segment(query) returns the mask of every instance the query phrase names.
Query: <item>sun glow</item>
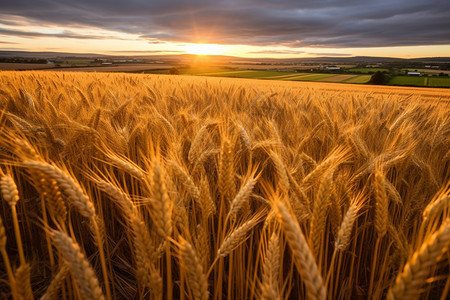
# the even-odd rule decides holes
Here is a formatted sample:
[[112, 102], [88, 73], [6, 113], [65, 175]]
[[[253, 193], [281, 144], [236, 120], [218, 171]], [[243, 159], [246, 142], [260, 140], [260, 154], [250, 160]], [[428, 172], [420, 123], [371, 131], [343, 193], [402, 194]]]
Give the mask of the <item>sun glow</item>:
[[201, 55], [221, 55], [225, 53], [225, 47], [221, 45], [215, 44], [191, 44], [187, 46], [186, 47], [185, 51], [190, 54]]

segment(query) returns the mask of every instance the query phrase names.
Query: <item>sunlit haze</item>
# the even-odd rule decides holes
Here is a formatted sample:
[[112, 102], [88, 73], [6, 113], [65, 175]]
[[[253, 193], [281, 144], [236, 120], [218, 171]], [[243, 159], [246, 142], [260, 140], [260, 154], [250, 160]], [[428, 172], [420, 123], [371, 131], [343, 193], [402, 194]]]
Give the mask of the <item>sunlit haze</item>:
[[351, 56], [382, 56], [412, 58], [423, 57], [450, 56], [450, 1], [379, 1], [370, 4], [352, 0], [340, 1], [293, 1], [257, 1], [253, 0], [235, 1], [153, 1], [147, 4], [140, 1], [78, 1], [76, 6], [70, 1], [14, 1], [0, 5], [0, 51], [45, 51], [129, 55], [176, 54], [225, 55], [247, 57], [263, 57], [286, 58], [326, 56], [346, 57]]

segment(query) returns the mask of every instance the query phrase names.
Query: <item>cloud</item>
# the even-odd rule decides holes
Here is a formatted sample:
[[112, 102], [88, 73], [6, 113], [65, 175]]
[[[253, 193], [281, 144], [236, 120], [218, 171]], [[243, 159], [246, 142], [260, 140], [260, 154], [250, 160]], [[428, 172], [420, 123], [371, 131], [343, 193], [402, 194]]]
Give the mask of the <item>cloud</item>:
[[129, 53], [138, 54], [142, 54], [161, 53], [185, 53], [185, 51], [173, 50], [122, 50], [118, 51], [107, 51], [110, 53]]
[[262, 50], [260, 51], [255, 51], [247, 52], [247, 54], [282, 54], [297, 55], [305, 53], [304, 51], [290, 50]]
[[308, 52], [307, 54], [319, 56], [323, 56], [340, 57], [348, 57], [352, 56], [352, 54], [340, 53], [325, 53], [319, 52], [321, 53], [313, 52]]
[[0, 35], [14, 36], [19, 37], [31, 38], [50, 37], [64, 38], [73, 39], [119, 39], [118, 37], [99, 35], [94, 35], [78, 34], [71, 31], [65, 30], [59, 33], [47, 33], [27, 31], [14, 30], [8, 29], [4, 29], [0, 28]]
[[[0, 15], [12, 18], [21, 18], [38, 24], [55, 26], [84, 26], [121, 32], [136, 34], [152, 43], [156, 41], [187, 42], [208, 42], [226, 44], [242, 44], [264, 46], [281, 45], [291, 47], [372, 47], [450, 44], [450, 0], [379, 0], [375, 1], [337, 0], [286, 0], [282, 1], [266, 0], [175, 0], [171, 1], [161, 0], [144, 1], [140, 0], [33, 0], [18, 0], [12, 1], [0, 0]], [[74, 33], [59, 36], [67, 38], [80, 38]]]

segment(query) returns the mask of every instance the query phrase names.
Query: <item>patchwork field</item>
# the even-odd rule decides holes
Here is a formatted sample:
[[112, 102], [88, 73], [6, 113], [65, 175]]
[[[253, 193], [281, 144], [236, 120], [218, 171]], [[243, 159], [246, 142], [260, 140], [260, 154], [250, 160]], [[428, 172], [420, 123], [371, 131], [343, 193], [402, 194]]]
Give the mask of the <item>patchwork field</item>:
[[334, 75], [336, 76], [327, 77], [319, 80], [319, 81], [336, 82], [346, 82], [346, 81], [355, 77], [358, 77], [355, 75]]
[[385, 68], [350, 68], [349, 71], [361, 73], [374, 73], [378, 71], [383, 72], [389, 72], [389, 70]]
[[[218, 67], [203, 67], [198, 68], [192, 68], [180, 69], [180, 74], [189, 75], [242, 78], [268, 79], [272, 80], [295, 81], [307, 81], [330, 82], [343, 83], [366, 84], [370, 81], [371, 75], [338, 74], [322, 73], [305, 73], [278, 71], [246, 70], [229, 69]], [[394, 76], [389, 82], [390, 85], [428, 87], [450, 87], [450, 77], [425, 77], [403, 76]], [[168, 70], [158, 70], [156, 71], [151, 71], [148, 73], [167, 74]], [[358, 69], [358, 72], [365, 73], [365, 69]], [[374, 68], [367, 68], [367, 70], [374, 70]], [[379, 69], [383, 71], [385, 69]]]
[[[220, 77], [37, 71], [23, 72], [1, 71], [0, 76], [0, 201], [0, 299], [320, 299], [447, 299], [449, 294], [450, 198], [450, 90], [297, 81], [241, 79]], [[356, 81], [368, 77], [332, 75], [321, 79]], [[236, 74], [250, 77], [253, 71]], [[271, 76], [261, 70], [258, 76]], [[295, 74], [311, 78], [314, 74]]]
[[139, 72], [164, 69], [166, 73], [171, 66], [172, 65], [162, 64], [123, 64], [125, 65], [120, 64], [120, 65], [111, 66], [91, 67], [75, 67], [61, 68], [53, 69], [50, 71], [76, 72]]
[[389, 81], [389, 84], [396, 85], [418, 86], [441, 87], [450, 87], [450, 77], [422, 77], [402, 76], [397, 76], [395, 77]]

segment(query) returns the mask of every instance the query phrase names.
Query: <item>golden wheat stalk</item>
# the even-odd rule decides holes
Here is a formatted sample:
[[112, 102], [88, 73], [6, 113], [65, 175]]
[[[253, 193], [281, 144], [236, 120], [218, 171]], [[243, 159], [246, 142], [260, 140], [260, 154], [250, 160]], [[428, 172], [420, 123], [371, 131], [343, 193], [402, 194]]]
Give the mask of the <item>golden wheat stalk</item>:
[[14, 229], [15, 236], [19, 254], [20, 261], [20, 265], [23, 266], [27, 265], [25, 258], [22, 241], [17, 212], [16, 204], [19, 199], [19, 195], [17, 187], [15, 182], [12, 176], [3, 174], [3, 171], [0, 170], [1, 177], [0, 180], [0, 188], [2, 195], [4, 199], [10, 206], [12, 214]]
[[211, 196], [209, 183], [208, 182], [206, 178], [202, 178], [201, 182], [200, 197], [199, 202], [200, 200], [200, 204], [204, 218], [207, 219], [215, 214], [217, 209], [216, 210], [216, 205], [213, 200]]
[[181, 260], [183, 269], [187, 274], [190, 289], [193, 295], [195, 300], [206, 300], [209, 298], [208, 285], [207, 279], [203, 271], [201, 262], [198, 257], [196, 252], [190, 243], [183, 239], [182, 239], [180, 243]]
[[332, 152], [328, 155], [326, 159], [324, 159], [321, 163], [317, 164], [313, 170], [303, 178], [302, 182], [302, 186], [304, 189], [308, 189], [318, 181], [326, 172], [330, 170], [330, 168], [335, 167], [339, 165], [343, 162], [348, 159], [349, 155], [349, 150], [344, 147], [338, 147]]
[[388, 212], [389, 205], [389, 201], [386, 192], [384, 181], [386, 180], [381, 170], [377, 169], [374, 175], [373, 187], [375, 196], [375, 222], [374, 220], [375, 228], [379, 238], [381, 238], [386, 234], [389, 218], [389, 210]]
[[256, 217], [247, 221], [241, 225], [229, 234], [224, 240], [219, 248], [217, 252], [217, 257], [224, 257], [228, 255], [236, 248], [248, 238], [248, 233], [257, 223]]
[[37, 161], [29, 161], [27, 160], [22, 163], [26, 168], [39, 171], [48, 177], [53, 179], [57, 182], [59, 186], [67, 196], [69, 201], [72, 205], [78, 209], [79, 213], [85, 217], [90, 219], [94, 218], [95, 214], [95, 210], [94, 206], [86, 194], [78, 183], [68, 173], [61, 169], [55, 166], [49, 164], [45, 162]]
[[138, 179], [143, 179], [145, 175], [145, 172], [138, 166], [130, 160], [125, 158], [122, 158], [107, 151], [106, 155], [109, 161], [114, 165], [120, 169], [133, 176]]
[[151, 202], [153, 206], [153, 213], [154, 221], [156, 225], [158, 233], [164, 238], [166, 239], [170, 237], [172, 233], [172, 218], [173, 204], [167, 193], [165, 177], [164, 178], [163, 170], [159, 162], [155, 161], [153, 168], [153, 173], [151, 185], [151, 189], [153, 194], [153, 198]]
[[313, 255], [310, 250], [303, 234], [300, 229], [299, 225], [295, 222], [282, 202], [281, 201], [276, 204], [278, 217], [280, 223], [286, 236], [286, 239], [292, 251], [292, 255], [296, 266], [306, 287], [307, 298], [312, 299], [326, 300], [326, 289], [324, 285], [323, 280]]
[[278, 234], [274, 232], [270, 237], [264, 261], [262, 275], [262, 280], [260, 286], [261, 294], [261, 298], [269, 300], [270, 299], [282, 299], [279, 289], [280, 280], [280, 276], [279, 276], [281, 268], [280, 263], [280, 250], [279, 239]]
[[62, 169], [45, 162], [37, 161], [29, 161], [27, 160], [22, 162], [23, 166], [29, 169], [40, 172], [46, 176], [55, 180], [63, 192], [65, 193], [70, 204], [76, 208], [80, 214], [89, 219], [90, 228], [95, 236], [96, 237], [95, 241], [99, 249], [99, 253], [102, 267], [103, 277], [108, 298], [111, 298], [110, 291], [106, 260], [103, 246], [106, 234], [103, 228], [101, 220], [97, 215], [95, 211], [95, 207], [86, 193], [75, 179], [65, 171]]
[[136, 261], [137, 270], [136, 271], [138, 281], [153, 291], [154, 295], [161, 295], [162, 291], [162, 280], [154, 265], [159, 255], [158, 252], [153, 245], [151, 235], [147, 225], [142, 218], [140, 213], [128, 195], [112, 183], [101, 180], [97, 182], [99, 188], [110, 196], [121, 207], [133, 236], [134, 253]]
[[315, 201], [314, 201], [312, 214], [311, 218], [310, 233], [310, 237], [312, 241], [313, 249], [318, 258], [320, 254], [320, 249], [324, 235], [326, 227], [327, 214], [328, 208], [330, 204], [329, 200], [332, 190], [332, 180], [333, 172], [328, 172], [330, 173], [326, 173], [323, 179], [320, 184]]
[[450, 244], [450, 219], [447, 219], [436, 232], [426, 239], [417, 251], [413, 255], [406, 264], [403, 269], [398, 275], [393, 286], [388, 290], [387, 299], [392, 300], [411, 299], [415, 299], [419, 297], [422, 291], [422, 287], [427, 281], [427, 279], [440, 257], [448, 248]]
[[339, 229], [335, 243], [335, 249], [338, 251], [344, 251], [348, 246], [350, 242], [352, 230], [356, 219], [360, 213], [365, 201], [361, 193], [355, 197], [352, 202], [343, 219]]
[[221, 152], [219, 166], [218, 182], [218, 186], [220, 194], [224, 199], [229, 200], [233, 196], [235, 187], [234, 182], [234, 169], [233, 156], [231, 150], [231, 144], [228, 139], [224, 139]]
[[2, 220], [1, 216], [0, 218], [0, 251], [2, 255], [7, 275], [8, 275], [9, 284], [11, 289], [12, 296], [14, 300], [18, 299], [18, 294], [17, 290], [16, 281], [13, 273], [8, 255], [6, 250], [7, 238], [5, 229]]
[[77, 283], [82, 297], [91, 300], [103, 300], [104, 297], [94, 270], [82, 252], [77, 242], [61, 231], [52, 230], [51, 235], [55, 245], [69, 268]]
[[229, 211], [227, 215], [227, 219], [231, 219], [232, 221], [236, 220], [237, 215], [238, 213], [242, 208], [248, 200], [256, 183], [256, 178], [252, 177], [242, 186], [238, 193], [232, 201], [230, 207]]
[[40, 300], [51, 300], [57, 298], [59, 289], [60, 289], [66, 279], [69, 272], [70, 271], [68, 266], [67, 265], [63, 265], [59, 270], [57, 274], [54, 277], [50, 284], [47, 288], [46, 291], [43, 296], [41, 296]]
[[0, 179], [0, 188], [3, 198], [11, 207], [15, 206], [17, 202], [19, 199], [19, 195], [18, 190], [13, 178], [11, 176], [7, 175], [3, 175]]
[[32, 291], [30, 278], [31, 276], [31, 268], [28, 262], [24, 264], [21, 264], [16, 270], [14, 276], [15, 276], [15, 280], [19, 297], [19, 299], [30, 300], [34, 299], [33, 298], [33, 293]]
[[198, 200], [200, 196], [200, 191], [194, 182], [192, 178], [179, 164], [174, 161], [168, 161], [169, 165], [173, 171], [174, 173], [181, 181], [190, 195], [194, 200]]
[[208, 135], [208, 125], [203, 125], [200, 129], [195, 136], [191, 144], [190, 151], [189, 149], [188, 155], [188, 159], [191, 164], [195, 163], [195, 162], [198, 158], [199, 153], [200, 154], [202, 146], [204, 140]]
[[248, 133], [243, 126], [239, 124], [238, 127], [240, 140], [244, 150], [250, 153], [251, 151], [252, 145], [252, 141]]
[[303, 210], [305, 210], [308, 217], [310, 217], [312, 213], [311, 212], [310, 202], [309, 199], [305, 193], [305, 192], [300, 186], [290, 172], [286, 171], [289, 179], [290, 186], [294, 193], [297, 199], [302, 205]]
[[424, 221], [423, 221], [425, 224], [428, 223], [431, 218], [436, 216], [442, 211], [446, 208], [450, 208], [450, 195], [445, 195], [445, 194], [440, 197], [434, 201], [429, 203], [424, 209], [422, 214]]
[[287, 171], [280, 157], [276, 153], [272, 151], [270, 154], [271, 159], [275, 167], [277, 176], [278, 177], [278, 181], [283, 192], [287, 195], [289, 191], [290, 185], [289, 178], [287, 174]]

